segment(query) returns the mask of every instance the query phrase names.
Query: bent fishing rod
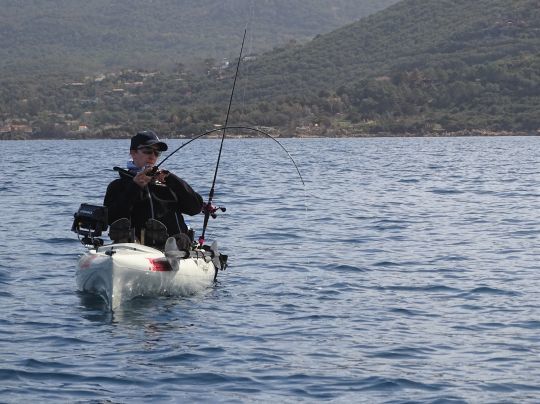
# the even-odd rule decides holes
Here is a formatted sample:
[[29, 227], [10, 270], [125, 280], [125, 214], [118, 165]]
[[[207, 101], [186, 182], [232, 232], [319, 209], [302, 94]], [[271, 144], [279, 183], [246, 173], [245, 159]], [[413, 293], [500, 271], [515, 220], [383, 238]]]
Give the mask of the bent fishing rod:
[[[303, 186], [305, 187], [305, 183], [298, 166], [296, 162], [285, 146], [274, 137], [268, 133], [258, 128], [246, 126], [229, 126], [225, 128], [216, 128], [198, 135], [185, 142], [173, 151], [154, 167], [152, 171], [156, 173], [162, 164], [176, 153], [196, 140], [219, 131], [228, 130], [245, 130], [254, 132], [265, 136], [276, 142], [279, 146], [287, 155], [293, 164]], [[216, 213], [218, 210], [225, 211], [225, 208], [221, 207], [216, 207], [212, 205], [205, 204], [202, 211], [206, 214], [206, 213], [213, 218], [216, 218]], [[119, 167], [114, 167], [113, 169], [133, 178], [134, 175], [127, 170]]]
[[296, 162], [287, 149], [276, 138], [272, 136], [268, 133], [258, 128], [246, 126], [229, 126], [225, 128], [216, 128], [208, 131], [204, 133], [198, 135], [185, 142], [172, 152], [160, 162], [157, 166], [158, 167], [166, 161], [170, 157], [174, 154], [179, 151], [183, 148], [196, 140], [209, 135], [216, 132], [221, 131], [225, 129], [230, 130], [247, 130], [255, 132], [263, 135], [269, 138], [278, 144], [282, 150], [286, 153], [293, 164], [303, 185], [305, 186], [305, 183], [298, 166]]
[[224, 207], [216, 207], [212, 205], [219, 166], [221, 158], [226, 131], [231, 129], [238, 130], [249, 130], [266, 136], [275, 141], [286, 153], [293, 163], [303, 185], [305, 188], [305, 183], [297, 164], [288, 151], [279, 141], [269, 134], [260, 129], [246, 126], [228, 126], [229, 118], [241, 61], [247, 30], [245, 29], [239, 56], [236, 68], [233, 84], [231, 92], [226, 116], [225, 123], [222, 128], [216, 128], [196, 136], [181, 145], [167, 156], [160, 163], [155, 166], [153, 171], [156, 172], [163, 163], [184, 147], [196, 140], [200, 138], [219, 131], [222, 131], [220, 146], [211, 188], [208, 197], [208, 202], [203, 205], [204, 220], [202, 233], [198, 241], [201, 246], [204, 244], [205, 238], [204, 238], [209, 219], [209, 217], [215, 218], [217, 210], [225, 211]]

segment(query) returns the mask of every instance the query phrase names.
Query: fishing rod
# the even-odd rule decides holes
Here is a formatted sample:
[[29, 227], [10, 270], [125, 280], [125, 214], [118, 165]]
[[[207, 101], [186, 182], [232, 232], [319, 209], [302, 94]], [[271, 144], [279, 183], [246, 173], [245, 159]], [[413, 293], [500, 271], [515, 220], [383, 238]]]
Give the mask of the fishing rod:
[[203, 245], [206, 238], [204, 238], [210, 215], [215, 219], [217, 210], [225, 211], [225, 208], [212, 206], [212, 203], [215, 191], [215, 187], [226, 131], [231, 129], [238, 130], [250, 130], [266, 136], [275, 141], [286, 153], [293, 163], [303, 185], [305, 188], [305, 182], [295, 161], [288, 151], [279, 141], [269, 134], [260, 129], [246, 126], [228, 126], [229, 118], [241, 60], [247, 31], [245, 28], [239, 57], [237, 64], [227, 112], [224, 126], [220, 128], [216, 128], [196, 136], [181, 145], [167, 156], [158, 164], [154, 168], [155, 173], [161, 165], [173, 155], [186, 146], [196, 140], [200, 138], [219, 131], [222, 131], [221, 141], [215, 170], [212, 185], [209, 194], [207, 203], [203, 204], [204, 221], [203, 225], [203, 229], [198, 241], [199, 245]]
[[201, 134], [197, 135], [181, 145], [160, 162], [157, 166], [158, 167], [166, 161], [167, 159], [180, 150], [191, 143], [200, 138], [225, 129], [230, 130], [249, 130], [263, 135], [269, 138], [278, 144], [282, 150], [284, 150], [292, 162], [304, 187], [305, 183], [298, 166], [296, 162], [287, 149], [277, 139], [266, 132], [260, 129], [252, 127], [246, 126], [229, 126], [226, 128], [217, 128], [213, 129]]
[[241, 61], [247, 31], [247, 27], [244, 31], [240, 52], [236, 68], [233, 84], [231, 91], [225, 123], [222, 129], [223, 130], [221, 140], [219, 152], [211, 188], [209, 192], [208, 201], [203, 207], [204, 217], [203, 227], [201, 235], [199, 238], [199, 244], [204, 245], [204, 238], [210, 215], [214, 216], [215, 212], [218, 208], [212, 207], [212, 202], [214, 195], [216, 181], [223, 147], [227, 127], [231, 109], [233, 99]]

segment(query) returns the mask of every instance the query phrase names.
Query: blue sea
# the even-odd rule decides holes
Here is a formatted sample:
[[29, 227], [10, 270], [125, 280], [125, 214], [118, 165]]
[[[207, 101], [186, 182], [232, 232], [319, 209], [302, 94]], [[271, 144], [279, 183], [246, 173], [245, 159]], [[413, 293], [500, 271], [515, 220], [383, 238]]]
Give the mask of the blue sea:
[[[127, 163], [129, 140], [1, 141], [2, 171], [0, 199], [0, 402], [139, 403], [215, 402], [450, 403], [540, 403], [540, 150], [537, 137], [450, 138], [282, 139], [282, 143], [298, 164], [305, 186], [288, 156], [272, 139], [225, 139], [213, 201], [228, 209], [209, 224], [207, 239], [218, 241], [221, 251], [229, 255], [229, 269], [220, 273], [215, 286], [197, 295], [138, 298], [111, 312], [98, 298], [76, 291], [75, 276], [77, 258], [85, 251], [70, 229], [74, 213], [82, 202], [101, 204], [107, 184], [117, 176], [111, 167]], [[220, 140], [197, 140], [170, 158], [163, 167], [177, 173], [207, 198], [214, 172]], [[186, 218], [200, 232], [203, 216]], [[169, 140], [171, 151], [184, 141]]]

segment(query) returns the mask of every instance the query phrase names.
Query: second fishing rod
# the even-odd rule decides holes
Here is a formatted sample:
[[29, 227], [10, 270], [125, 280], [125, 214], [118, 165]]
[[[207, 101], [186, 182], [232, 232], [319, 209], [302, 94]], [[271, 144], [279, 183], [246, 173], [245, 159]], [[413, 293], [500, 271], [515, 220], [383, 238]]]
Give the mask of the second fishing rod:
[[244, 31], [243, 37], [234, 77], [233, 85], [231, 90], [225, 122], [222, 129], [222, 133], [219, 151], [215, 169], [211, 188], [209, 192], [208, 199], [203, 208], [204, 218], [202, 233], [198, 241], [199, 245], [203, 245], [205, 241], [205, 234], [209, 219], [210, 216], [215, 216], [215, 212], [219, 209], [224, 210], [224, 208], [218, 208], [212, 205], [213, 197], [214, 199], [215, 188], [224, 142], [232, 105], [237, 80], [241, 61], [247, 32], [247, 27]]

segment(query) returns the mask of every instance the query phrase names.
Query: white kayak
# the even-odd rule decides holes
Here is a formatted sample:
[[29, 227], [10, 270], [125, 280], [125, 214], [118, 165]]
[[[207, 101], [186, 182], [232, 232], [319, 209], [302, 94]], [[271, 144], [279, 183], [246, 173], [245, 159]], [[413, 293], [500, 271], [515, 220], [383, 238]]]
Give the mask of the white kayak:
[[112, 311], [126, 301], [141, 296], [179, 295], [185, 296], [197, 293], [213, 285], [220, 265], [219, 256], [214, 245], [213, 250], [194, 250], [190, 252], [179, 251], [173, 238], [169, 238], [166, 244], [164, 252], [154, 248], [135, 243], [123, 243], [100, 246], [89, 250], [79, 259], [76, 274], [76, 283], [79, 290], [100, 295]]
[[[137, 242], [114, 242], [106, 245], [99, 237], [107, 227], [107, 209], [101, 206], [82, 204], [75, 214], [72, 230], [78, 234], [80, 242], [88, 249], [78, 261], [76, 272], [76, 284], [80, 291], [97, 294], [103, 298], [112, 311], [126, 301], [141, 296], [165, 296], [175, 295], [184, 296], [194, 294], [213, 285], [216, 279], [218, 270], [224, 270], [227, 265], [227, 255], [218, 253], [216, 241], [210, 246], [193, 243], [188, 247], [189, 251], [180, 250], [174, 237], [166, 237], [166, 227], [161, 223], [152, 219], [147, 222], [146, 230], [159, 230], [158, 236], [146, 237], [148, 246]], [[128, 228], [119, 228], [131, 232], [128, 219], [122, 219], [122, 227], [127, 222]], [[117, 227], [114, 240], [121, 240], [125, 235], [117, 237], [119, 232]]]

